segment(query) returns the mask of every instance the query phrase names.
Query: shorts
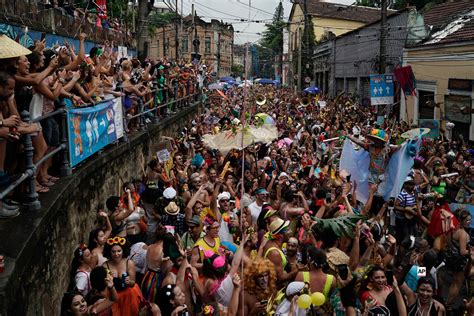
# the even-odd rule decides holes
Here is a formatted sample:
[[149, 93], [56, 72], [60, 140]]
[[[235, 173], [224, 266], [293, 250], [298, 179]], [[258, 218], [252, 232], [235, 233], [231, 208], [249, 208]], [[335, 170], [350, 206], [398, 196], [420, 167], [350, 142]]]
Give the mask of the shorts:
[[55, 147], [59, 146], [60, 142], [60, 135], [59, 126], [57, 122], [54, 117], [50, 117], [41, 121], [41, 125], [43, 129], [43, 136], [46, 142], [49, 147]]
[[123, 99], [125, 110], [129, 110], [133, 105], [133, 103], [132, 99], [128, 96], [126, 94]]

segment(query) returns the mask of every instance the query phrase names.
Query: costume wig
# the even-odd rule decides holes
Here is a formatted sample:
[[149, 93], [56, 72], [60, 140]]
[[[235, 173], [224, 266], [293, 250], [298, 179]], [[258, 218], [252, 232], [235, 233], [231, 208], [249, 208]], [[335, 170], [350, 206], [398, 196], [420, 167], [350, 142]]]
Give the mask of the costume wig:
[[[268, 299], [277, 290], [276, 283], [277, 279], [275, 269], [273, 263], [267, 259], [255, 259], [253, 263], [246, 268], [244, 272], [245, 290], [256, 297], [258, 301]], [[256, 280], [259, 276], [268, 272], [268, 286], [264, 291], [258, 286]]]

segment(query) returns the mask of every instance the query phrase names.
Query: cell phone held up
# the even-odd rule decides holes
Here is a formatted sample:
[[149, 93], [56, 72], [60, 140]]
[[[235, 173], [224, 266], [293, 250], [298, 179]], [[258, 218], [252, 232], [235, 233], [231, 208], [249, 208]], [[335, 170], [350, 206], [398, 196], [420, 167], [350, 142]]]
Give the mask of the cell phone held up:
[[341, 264], [337, 266], [337, 269], [339, 277], [343, 280], [347, 280], [348, 275], [349, 273], [348, 266], [345, 264]]

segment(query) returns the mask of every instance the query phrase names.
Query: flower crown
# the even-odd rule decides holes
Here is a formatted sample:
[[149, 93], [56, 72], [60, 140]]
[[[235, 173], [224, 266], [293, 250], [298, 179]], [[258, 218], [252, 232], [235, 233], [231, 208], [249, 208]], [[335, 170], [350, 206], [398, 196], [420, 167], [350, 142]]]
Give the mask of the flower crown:
[[79, 246], [79, 255], [82, 259], [82, 257], [84, 253], [87, 248], [87, 245], [85, 243], [81, 243]]
[[107, 244], [111, 246], [117, 244], [121, 245], [121, 246], [125, 245], [126, 241], [126, 239], [121, 237], [116, 237], [112, 238], [108, 238], [107, 240]]
[[212, 315], [214, 313], [214, 309], [212, 305], [206, 305], [203, 309], [203, 314], [206, 315]]

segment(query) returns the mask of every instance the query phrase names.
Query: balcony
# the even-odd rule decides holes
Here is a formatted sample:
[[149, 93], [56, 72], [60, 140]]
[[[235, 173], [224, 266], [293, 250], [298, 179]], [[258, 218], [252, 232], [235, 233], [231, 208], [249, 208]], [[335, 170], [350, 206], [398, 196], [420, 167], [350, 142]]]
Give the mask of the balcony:
[[[74, 17], [61, 8], [53, 8], [42, 3], [35, 3], [22, 0], [13, 1], [7, 0], [0, 0], [0, 6], [3, 10], [0, 14], [0, 23], [22, 26], [28, 26], [30, 29], [38, 31], [52, 33], [63, 36], [73, 38], [78, 36], [79, 32], [83, 32], [87, 34], [87, 38], [92, 42], [102, 43], [108, 40], [109, 42], [113, 41], [115, 45], [120, 45], [130, 47], [136, 47], [136, 42], [130, 31], [125, 28], [106, 29], [96, 26], [85, 18], [83, 14], [79, 12], [79, 17]], [[89, 16], [94, 19], [94, 15]]]

